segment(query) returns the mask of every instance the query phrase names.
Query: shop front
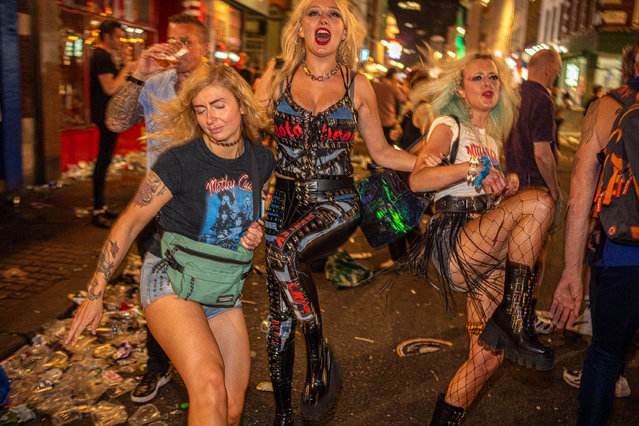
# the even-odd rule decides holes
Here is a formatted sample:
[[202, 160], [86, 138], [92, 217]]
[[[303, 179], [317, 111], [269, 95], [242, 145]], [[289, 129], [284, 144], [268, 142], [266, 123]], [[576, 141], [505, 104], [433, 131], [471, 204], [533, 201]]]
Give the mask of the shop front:
[[[60, 71], [59, 92], [61, 105], [60, 112], [60, 159], [62, 172], [66, 171], [70, 165], [83, 161], [91, 161], [97, 156], [99, 137], [99, 132], [90, 120], [89, 77], [89, 63], [92, 53], [92, 46], [97, 42], [99, 35], [98, 27], [104, 19], [112, 19], [121, 23], [125, 32], [123, 47], [115, 59], [117, 65], [135, 60], [146, 46], [157, 41], [157, 28], [154, 21], [155, 1], [139, 0], [102, 1], [80, 0], [64, 0], [59, 2], [60, 42]], [[141, 149], [139, 139], [143, 130], [142, 123], [119, 135], [115, 154], [122, 154]]]
[[616, 88], [624, 83], [622, 73], [621, 61], [623, 47], [634, 44], [635, 31], [598, 31], [581, 36], [572, 38], [566, 45], [568, 53], [563, 55], [563, 67], [558, 86], [561, 91], [569, 94], [576, 108], [583, 108], [593, 95], [594, 86], [599, 85], [603, 87], [605, 92]]
[[213, 27], [216, 31], [216, 43], [215, 60], [233, 65], [239, 61], [239, 52], [248, 54], [247, 66], [256, 70], [262, 69], [269, 59], [266, 48], [267, 42], [267, 22], [269, 9], [267, 0], [242, 0], [234, 1], [214, 0]]

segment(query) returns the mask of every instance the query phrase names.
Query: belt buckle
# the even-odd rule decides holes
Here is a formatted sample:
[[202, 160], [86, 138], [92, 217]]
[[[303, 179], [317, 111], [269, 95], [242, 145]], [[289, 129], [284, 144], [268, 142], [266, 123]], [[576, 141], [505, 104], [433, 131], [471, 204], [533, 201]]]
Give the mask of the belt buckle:
[[479, 196], [477, 197], [473, 197], [473, 211], [475, 212], [479, 212], [487, 209], [487, 200], [483, 197]]

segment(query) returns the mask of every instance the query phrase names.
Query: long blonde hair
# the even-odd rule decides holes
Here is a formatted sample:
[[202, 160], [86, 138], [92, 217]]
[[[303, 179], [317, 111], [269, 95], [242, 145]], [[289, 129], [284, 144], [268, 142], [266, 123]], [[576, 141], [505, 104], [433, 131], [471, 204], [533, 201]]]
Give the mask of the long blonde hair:
[[[296, 5], [282, 31], [281, 40], [282, 53], [279, 57], [283, 62], [283, 66], [275, 70], [269, 86], [269, 93], [275, 93], [275, 89], [279, 83], [292, 74], [305, 59], [305, 43], [303, 38], [299, 37], [298, 32], [301, 26], [301, 21], [305, 12], [314, 0], [302, 0]], [[353, 71], [357, 70], [358, 53], [366, 33], [365, 28], [354, 15], [348, 0], [334, 0], [341, 15], [346, 33], [345, 39], [340, 43], [337, 53], [337, 63]]]
[[500, 82], [500, 95], [496, 107], [490, 112], [486, 132], [499, 142], [503, 142], [508, 136], [516, 119], [520, 100], [519, 94], [513, 85], [511, 72], [503, 61], [486, 54], [475, 54], [454, 62], [446, 64], [442, 67], [442, 71], [439, 78], [416, 86], [410, 95], [411, 102], [415, 104], [424, 99], [430, 99], [435, 115], [454, 115], [458, 117], [461, 123], [467, 126], [471, 126], [471, 114], [466, 102], [457, 92], [462, 87], [464, 79], [464, 70], [467, 64], [475, 60], [484, 59], [491, 60], [496, 66]]
[[169, 141], [162, 145], [162, 150], [190, 141], [202, 135], [202, 131], [197, 121], [191, 100], [209, 85], [217, 85], [231, 91], [243, 112], [241, 122], [242, 137], [257, 144], [261, 138], [261, 132], [264, 128], [266, 121], [266, 115], [264, 109], [258, 101], [248, 83], [232, 68], [223, 64], [202, 65], [186, 80], [176, 98], [158, 106], [159, 113], [153, 115], [152, 119], [156, 124], [156, 131], [145, 137]]

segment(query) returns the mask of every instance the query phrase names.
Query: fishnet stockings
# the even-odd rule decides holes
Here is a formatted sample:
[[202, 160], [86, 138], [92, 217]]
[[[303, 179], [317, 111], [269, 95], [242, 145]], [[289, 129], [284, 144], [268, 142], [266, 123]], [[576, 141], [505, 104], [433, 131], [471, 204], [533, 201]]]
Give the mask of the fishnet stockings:
[[[484, 323], [493, 313], [501, 301], [504, 287], [504, 269], [499, 267], [507, 258], [512, 262], [528, 265], [532, 270], [539, 257], [554, 217], [555, 204], [547, 192], [533, 189], [518, 194], [502, 202], [498, 207], [470, 221], [459, 234], [456, 255], [452, 257], [450, 265], [451, 277], [456, 286], [468, 288], [467, 307], [468, 323]], [[468, 359], [458, 370], [449, 385], [446, 397], [446, 402], [465, 409], [470, 406], [486, 382], [499, 367], [503, 360], [503, 353], [497, 353], [483, 348], [478, 342], [479, 334], [469, 331], [470, 341]]]
[[[505, 200], [493, 209], [467, 223], [458, 236], [457, 251], [451, 258], [450, 273], [454, 285], [468, 290], [472, 300], [479, 301], [486, 298], [499, 304], [504, 286], [503, 278], [498, 283], [485, 277], [507, 259], [513, 262], [528, 265], [533, 269], [538, 260], [554, 217], [555, 203], [545, 190], [529, 189]], [[474, 306], [482, 314], [484, 322], [490, 315], [483, 309], [483, 302]]]

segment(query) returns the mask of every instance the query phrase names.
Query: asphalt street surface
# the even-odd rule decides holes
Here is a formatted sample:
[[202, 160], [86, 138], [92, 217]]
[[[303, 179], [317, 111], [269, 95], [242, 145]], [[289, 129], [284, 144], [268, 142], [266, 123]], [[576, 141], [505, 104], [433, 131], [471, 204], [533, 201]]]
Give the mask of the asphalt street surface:
[[[458, 314], [449, 317], [437, 292], [406, 273], [400, 275], [389, 292], [383, 290], [389, 276], [382, 274], [356, 288], [337, 289], [320, 273], [315, 273], [322, 309], [325, 335], [337, 355], [343, 371], [343, 384], [334, 408], [321, 422], [302, 422], [299, 401], [306, 373], [304, 337], [298, 333], [293, 390], [293, 404], [296, 423], [314, 425], [419, 425], [429, 423], [438, 393], [445, 392], [448, 382], [467, 355], [467, 335], [465, 331], [464, 295], [456, 295]], [[5, 195], [0, 212], [0, 234], [3, 242], [0, 246], [0, 360], [10, 356], [51, 319], [68, 317], [74, 305], [67, 294], [85, 289], [107, 231], [93, 227], [88, 217], [82, 217], [82, 208], [91, 204], [91, 181], [84, 179], [56, 189], [27, 190]], [[568, 386], [562, 378], [563, 369], [581, 368], [588, 343], [587, 338], [570, 332], [556, 331], [546, 337], [555, 348], [555, 368], [547, 372], [532, 371], [506, 361], [486, 386], [464, 418], [464, 425], [559, 425], [575, 423], [578, 391]], [[257, 389], [259, 383], [269, 381], [264, 324], [269, 309], [263, 275], [254, 274], [247, 281], [243, 292], [245, 313], [251, 343], [252, 363], [242, 425], [270, 425], [273, 417], [273, 394]], [[612, 425], [639, 424], [639, 361], [637, 345], [633, 345], [625, 371], [632, 392], [629, 397], [616, 399]], [[162, 387], [155, 401], [167, 424], [186, 424], [186, 410], [177, 407], [188, 400], [185, 388], [175, 371], [172, 382]], [[559, 230], [550, 237], [546, 272], [537, 309], [548, 310], [563, 261], [563, 229]], [[123, 208], [143, 175], [139, 171], [121, 171], [108, 177], [107, 198], [114, 208]], [[359, 230], [343, 248], [352, 254], [371, 253], [370, 257], [357, 261], [364, 266], [376, 271], [388, 258], [388, 249], [372, 250]], [[439, 339], [451, 343], [434, 352], [399, 357], [396, 348], [401, 342], [417, 338]], [[574, 143], [563, 143], [560, 159], [562, 191], [566, 200]], [[125, 394], [116, 399], [130, 415], [139, 407]], [[39, 415], [32, 424], [53, 424], [48, 416]], [[92, 424], [91, 418], [86, 416], [73, 424]], [[12, 205], [12, 194], [22, 197], [19, 206]], [[261, 247], [255, 259], [264, 259]], [[358, 166], [358, 178], [366, 173]]]

